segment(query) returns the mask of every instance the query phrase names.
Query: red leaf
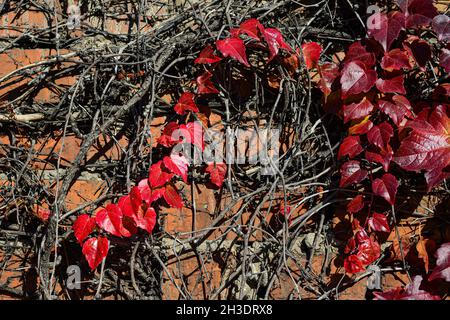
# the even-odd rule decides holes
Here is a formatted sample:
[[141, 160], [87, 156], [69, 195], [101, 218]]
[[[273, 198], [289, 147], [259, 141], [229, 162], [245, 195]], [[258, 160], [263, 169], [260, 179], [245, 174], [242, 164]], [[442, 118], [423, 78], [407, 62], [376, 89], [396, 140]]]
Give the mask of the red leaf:
[[39, 205], [36, 205], [34, 213], [35, 217], [36, 216], [41, 220], [44, 222], [48, 221], [49, 218], [51, 214], [51, 212], [50, 210]]
[[327, 96], [331, 93], [332, 84], [339, 75], [340, 74], [338, 65], [334, 63], [325, 63], [323, 64], [318, 66], [318, 71], [320, 76], [319, 87], [326, 97]]
[[185, 126], [190, 136], [187, 142], [191, 143], [196, 146], [200, 148], [203, 151], [205, 147], [203, 135], [203, 129], [202, 124], [198, 121], [193, 121], [195, 122], [190, 122]]
[[367, 51], [365, 47], [362, 45], [360, 41], [357, 41], [352, 44], [348, 49], [345, 56], [344, 63], [348, 63], [352, 61], [359, 61], [364, 64], [367, 68], [369, 68], [375, 65], [376, 61], [375, 56], [373, 53]]
[[438, 13], [436, 9], [433, 4], [433, 0], [396, 0], [401, 10], [404, 12], [406, 20], [406, 27], [411, 28], [419, 26], [424, 26], [428, 25], [431, 21]]
[[82, 244], [83, 240], [92, 232], [95, 226], [95, 219], [86, 214], [81, 214], [83, 215], [78, 216], [72, 227], [75, 236], [79, 243]]
[[347, 155], [351, 158], [353, 158], [365, 150], [361, 147], [361, 142], [359, 136], [349, 136], [344, 139], [339, 148], [338, 155], [338, 159], [339, 159]]
[[352, 273], [352, 274], [364, 271], [364, 268], [361, 261], [360, 260], [355, 254], [348, 256], [344, 261], [344, 267], [347, 273]]
[[357, 256], [363, 265], [368, 265], [372, 263], [379, 258], [380, 254], [380, 246], [377, 242], [373, 240], [368, 237], [366, 237], [363, 241], [359, 241], [358, 250]]
[[368, 172], [360, 167], [360, 161], [350, 160], [342, 165], [340, 171], [341, 177], [339, 186], [341, 187], [345, 187], [349, 185], [356, 184], [362, 181], [367, 177], [368, 173]]
[[135, 221], [137, 226], [142, 229], [147, 231], [150, 235], [151, 234], [156, 224], [156, 213], [154, 209], [150, 207], [149, 207], [145, 210], [145, 214], [144, 215], [142, 209], [136, 216]]
[[386, 215], [374, 212], [370, 218], [368, 220], [368, 224], [372, 230], [376, 231], [381, 232], [389, 233], [390, 231], [389, 223], [388, 223]]
[[401, 31], [404, 27], [402, 16], [399, 12], [393, 12], [387, 15], [383, 13], [376, 13], [368, 18], [380, 22], [368, 26], [368, 35], [372, 37], [380, 43], [384, 49], [384, 51], [388, 51], [390, 49], [391, 45], [398, 37]]
[[220, 188], [222, 185], [227, 171], [227, 167], [226, 164], [222, 163], [209, 163], [205, 171], [210, 174], [211, 183], [215, 185]]
[[432, 25], [433, 29], [437, 35], [439, 41], [443, 41], [446, 42], [450, 41], [450, 19], [447, 15], [441, 14], [439, 15], [438, 15], [433, 18]]
[[372, 88], [376, 81], [377, 77], [376, 71], [372, 70], [367, 70], [366, 66], [362, 63], [358, 61], [352, 61], [345, 65], [343, 69], [340, 81], [342, 88], [342, 96], [344, 99], [349, 96], [358, 94], [364, 92], [368, 92]]
[[448, 282], [450, 282], [450, 242], [441, 245], [439, 249], [438, 248], [434, 256], [437, 258], [436, 265], [428, 279], [430, 281], [437, 279], [443, 279]]
[[380, 178], [375, 179], [372, 183], [372, 189], [373, 193], [379, 196], [384, 198], [386, 201], [392, 205], [394, 205], [398, 186], [398, 182], [396, 178], [392, 174], [386, 173]]
[[410, 43], [406, 41], [404, 43], [404, 47], [414, 59], [419, 66], [423, 69], [428, 61], [431, 59], [432, 55], [431, 49], [429, 44], [425, 41], [420, 39], [415, 39], [410, 42]]
[[103, 209], [97, 212], [95, 219], [98, 226], [107, 232], [111, 233], [113, 235], [120, 237], [122, 236], [122, 218], [123, 214], [119, 207], [115, 204], [108, 204], [105, 209]]
[[349, 105], [344, 105], [343, 107], [344, 123], [346, 123], [350, 121], [351, 120], [359, 119], [364, 117], [370, 114], [374, 108], [374, 107], [370, 101], [365, 97], [358, 103], [353, 103]]
[[368, 151], [366, 151], [365, 155], [367, 161], [374, 162], [381, 164], [385, 172], [388, 172], [389, 170], [390, 163], [393, 157], [393, 153], [392, 149], [388, 144], [388, 148], [385, 152], [385, 150], [381, 150], [380, 153], [376, 153]]
[[364, 199], [362, 195], [358, 195], [350, 201], [347, 205], [347, 211], [350, 213], [356, 213], [360, 211], [364, 208]]
[[311, 43], [306, 43], [302, 45], [302, 48], [303, 56], [308, 70], [309, 69], [316, 67], [318, 63], [321, 53], [323, 50], [322, 48], [318, 43], [314, 42], [309, 42]]
[[444, 68], [445, 72], [450, 73], [450, 50], [446, 49], [442, 49], [441, 53], [439, 57], [440, 60], [439, 65]]
[[263, 35], [265, 40], [268, 45], [270, 54], [269, 57], [269, 61], [273, 59], [278, 53], [280, 48], [288, 51], [292, 51], [292, 49], [284, 40], [282, 35], [280, 31], [274, 28], [268, 28], [263, 31]]
[[397, 126], [399, 126], [405, 117], [410, 117], [413, 115], [411, 111], [411, 106], [408, 100], [404, 97], [400, 95], [393, 95], [392, 99], [394, 103], [384, 100], [378, 100], [378, 108], [383, 112], [388, 115]]
[[365, 134], [373, 127], [373, 123], [369, 120], [368, 120], [370, 116], [366, 116], [363, 120], [358, 123], [354, 125], [349, 128], [349, 134], [354, 135], [361, 135]]
[[217, 40], [216, 43], [217, 49], [222, 53], [225, 58], [229, 56], [234, 59], [238, 61], [248, 67], [251, 65], [248, 63], [243, 40], [238, 38], [227, 38], [223, 40]]
[[379, 125], [376, 125], [371, 128], [367, 134], [368, 142], [378, 147], [383, 150], [388, 150], [388, 145], [391, 137], [393, 137], [394, 133], [392, 126], [388, 123], [384, 122]]
[[175, 186], [171, 184], [169, 184], [165, 187], [165, 191], [163, 195], [163, 196], [169, 206], [176, 208], [182, 208], [183, 206], [183, 201], [177, 190]]
[[383, 93], [395, 93], [406, 94], [406, 91], [404, 87], [404, 75], [400, 75], [389, 79], [383, 79], [379, 78], [376, 82], [376, 86], [379, 91]]
[[94, 270], [102, 261], [107, 255], [109, 247], [109, 242], [107, 238], [101, 237], [91, 238], [85, 241], [82, 248], [82, 252], [87, 260], [91, 270]]
[[189, 163], [185, 156], [177, 153], [172, 152], [170, 156], [165, 156], [163, 159], [164, 166], [170, 171], [176, 175], [180, 176], [183, 180], [185, 182], [187, 182], [187, 175]]
[[177, 103], [174, 108], [175, 112], [180, 115], [182, 115], [186, 114], [186, 111], [191, 111], [195, 113], [199, 112], [199, 110], [194, 101], [195, 95], [192, 93], [188, 92], [184, 92], [179, 99]]
[[257, 19], [253, 18], [247, 20], [240, 24], [239, 28], [241, 32], [247, 34], [248, 36], [257, 40], [260, 40], [261, 33], [265, 30], [261, 23]]
[[232, 28], [228, 31], [230, 32], [230, 36], [233, 37], [239, 37], [239, 36], [241, 33], [242, 32], [241, 29], [237, 28]]
[[174, 122], [170, 122], [165, 126], [161, 136], [158, 140], [158, 143], [168, 148], [179, 142], [173, 139], [173, 132], [179, 128], [178, 124]]
[[391, 72], [395, 70], [407, 69], [407, 70], [411, 68], [411, 64], [409, 58], [409, 57], [406, 52], [400, 49], [397, 48], [385, 53], [383, 59], [382, 57], [381, 66], [384, 70]]
[[197, 77], [196, 81], [197, 83], [197, 93], [200, 94], [215, 94], [219, 93], [210, 79], [212, 77], [212, 73], [208, 72], [210, 71], [205, 71], [201, 76]]
[[162, 160], [161, 160], [154, 164], [150, 167], [148, 180], [152, 188], [156, 188], [162, 186], [166, 183], [173, 177], [173, 173], [170, 172], [164, 165]]
[[433, 295], [426, 291], [420, 289], [421, 283], [422, 285], [423, 280], [422, 276], [417, 275], [412, 279], [412, 283], [408, 284], [405, 289], [401, 288], [396, 288], [386, 292], [374, 292], [375, 300], [440, 300], [440, 296]]
[[213, 47], [210, 45], [208, 45], [201, 51], [198, 57], [194, 61], [195, 64], [212, 64], [220, 61], [222, 59], [221, 58], [215, 55], [214, 52]]
[[411, 171], [417, 171], [424, 170], [433, 173], [434, 176], [438, 175], [441, 178], [435, 179], [429, 178], [434, 182], [428, 187], [430, 188], [434, 185], [440, 182], [442, 177], [441, 173], [446, 167], [450, 165], [450, 120], [447, 114], [447, 108], [442, 105], [432, 110], [426, 109], [418, 115], [417, 119], [409, 121], [406, 126], [412, 129], [409, 135], [402, 140], [401, 144], [394, 157], [394, 161], [404, 169]]

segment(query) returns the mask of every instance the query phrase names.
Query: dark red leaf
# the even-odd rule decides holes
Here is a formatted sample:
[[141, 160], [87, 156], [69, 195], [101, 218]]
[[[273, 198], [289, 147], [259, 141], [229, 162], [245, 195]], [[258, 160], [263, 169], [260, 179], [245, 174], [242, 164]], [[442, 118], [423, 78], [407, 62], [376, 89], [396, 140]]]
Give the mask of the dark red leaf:
[[372, 52], [368, 52], [364, 46], [362, 45], [360, 41], [356, 41], [349, 47], [346, 53], [344, 61], [346, 63], [348, 63], [352, 61], [358, 61], [364, 64], [367, 68], [372, 68], [370, 67], [374, 66], [376, 61], [375, 56]]
[[350, 213], [356, 213], [360, 211], [364, 208], [364, 198], [362, 195], [358, 195], [350, 201], [347, 205], [347, 211]]
[[346, 123], [350, 121], [351, 120], [359, 119], [364, 117], [370, 114], [374, 108], [374, 107], [370, 101], [365, 97], [358, 103], [353, 103], [349, 105], [344, 105], [343, 107], [344, 123]]
[[[434, 182], [429, 188], [440, 182], [442, 177], [441, 173], [446, 167], [450, 165], [450, 120], [447, 114], [447, 109], [444, 105], [440, 105], [433, 110], [426, 109], [419, 114], [417, 119], [409, 121], [406, 126], [412, 129], [409, 135], [402, 140], [401, 144], [394, 157], [394, 161], [404, 169], [411, 171], [417, 171], [424, 170], [434, 175], [429, 177], [429, 180]], [[432, 179], [436, 175], [440, 177], [439, 179]]]
[[444, 68], [445, 72], [450, 73], [450, 50], [446, 49], [442, 49], [441, 53], [439, 57], [440, 60], [439, 65]]
[[428, 280], [431, 281], [437, 279], [443, 279], [448, 282], [450, 282], [450, 242], [441, 245], [436, 251], [435, 256], [437, 258], [436, 265], [431, 274]]
[[74, 223], [72, 227], [75, 236], [79, 243], [82, 244], [83, 240], [94, 230], [95, 224], [95, 219], [86, 214], [81, 214], [83, 215], [78, 216]]
[[323, 51], [322, 47], [318, 43], [314, 42], [308, 42], [310, 43], [305, 43], [302, 45], [302, 49], [303, 57], [305, 61], [307, 68], [308, 69], [315, 68], [318, 64], [319, 59], [322, 51]]
[[367, 177], [368, 173], [368, 172], [360, 167], [360, 162], [355, 160], [350, 160], [342, 165], [340, 169], [340, 171], [341, 177], [339, 186], [341, 187], [345, 187], [349, 185], [356, 184], [362, 181]]
[[372, 230], [376, 231], [381, 232], [389, 233], [390, 231], [389, 223], [388, 223], [386, 215], [374, 212], [370, 218], [368, 220], [368, 224]]
[[392, 126], [388, 123], [387, 122], [383, 122], [382, 124], [376, 125], [371, 128], [367, 134], [368, 142], [378, 147], [383, 150], [388, 150], [388, 145], [391, 137], [393, 137], [394, 133]]
[[393, 153], [392, 149], [389, 145], [387, 149], [388, 150], [382, 150], [378, 153], [367, 151], [365, 153], [366, 160], [370, 161], [371, 162], [375, 162], [381, 164], [385, 172], [388, 172], [389, 170], [390, 163], [393, 157]]
[[410, 42], [405, 41], [404, 43], [404, 47], [414, 59], [418, 66], [424, 69], [427, 62], [431, 59], [432, 55], [431, 48], [429, 44], [425, 41], [420, 39], [415, 39]]
[[434, 30], [438, 37], [438, 40], [446, 42], [450, 41], [450, 17], [444, 14], [441, 14], [434, 17], [432, 23], [433, 30]]
[[385, 173], [380, 180], [380, 178], [375, 179], [372, 183], [372, 190], [374, 194], [384, 198], [386, 201], [392, 205], [394, 205], [398, 186], [398, 182], [394, 175], [389, 173]]
[[399, 126], [405, 117], [412, 117], [411, 106], [408, 100], [404, 97], [400, 95], [393, 95], [392, 99], [394, 103], [384, 100], [378, 100], [378, 108], [383, 112], [388, 115], [397, 126]]
[[220, 188], [222, 185], [227, 171], [227, 167], [225, 163], [209, 163], [206, 169], [206, 172], [210, 174], [211, 183], [215, 185]]
[[407, 70], [411, 68], [412, 67], [410, 62], [409, 57], [406, 52], [400, 49], [397, 48], [385, 53], [383, 59], [382, 57], [381, 66], [385, 71], [391, 72], [395, 70], [407, 69]]
[[109, 242], [107, 238], [101, 237], [91, 238], [85, 241], [82, 248], [82, 252], [87, 260], [91, 270], [94, 270], [102, 261], [107, 255], [109, 247]]
[[395, 93], [406, 94], [406, 91], [404, 87], [404, 75], [400, 75], [389, 79], [383, 79], [379, 78], [376, 82], [376, 86], [379, 91], [383, 93]]
[[210, 78], [212, 77], [212, 73], [208, 72], [210, 71], [205, 71], [201, 76], [197, 77], [196, 81], [197, 83], [197, 93], [200, 94], [216, 94], [220, 92], [215, 88], [215, 87]]
[[169, 206], [176, 208], [182, 208], [183, 206], [183, 201], [177, 190], [175, 186], [171, 184], [168, 184], [165, 188], [163, 196]]
[[216, 40], [216, 45], [217, 49], [221, 52], [224, 57], [230, 57], [238, 61], [248, 67], [251, 65], [248, 63], [245, 49], [245, 45], [243, 40], [238, 38], [232, 37], [233, 38], [228, 38], [221, 40]]
[[257, 19], [253, 18], [247, 20], [242, 23], [241, 23], [239, 28], [241, 32], [247, 34], [248, 36], [257, 40], [260, 40], [261, 33], [265, 30], [261, 23]]
[[179, 99], [177, 103], [174, 108], [175, 112], [180, 115], [184, 115], [187, 111], [191, 111], [195, 113], [199, 112], [199, 110], [194, 101], [195, 95], [192, 93], [188, 92], [184, 92]]
[[340, 81], [342, 88], [342, 96], [344, 99], [349, 96], [358, 94], [364, 92], [368, 92], [372, 88], [376, 81], [377, 77], [376, 71], [372, 70], [367, 70], [366, 66], [362, 63], [358, 61], [352, 61], [345, 65], [343, 69]]
[[173, 176], [173, 172], [172, 174], [164, 165], [162, 160], [161, 160], [151, 166], [149, 171], [149, 175], [148, 179], [149, 183], [152, 188], [156, 188], [162, 186], [168, 182]]
[[349, 134], [354, 135], [361, 135], [365, 134], [373, 127], [373, 123], [369, 120], [368, 120], [370, 116], [366, 116], [362, 121], [353, 125], [349, 128]]
[[353, 158], [365, 150], [361, 147], [361, 142], [359, 136], [349, 136], [344, 139], [339, 148], [338, 155], [338, 159], [339, 159], [347, 155], [351, 158]]
[[428, 25], [431, 21], [438, 13], [436, 9], [433, 4], [434, 0], [396, 0], [400, 8], [404, 13], [406, 18], [406, 28], [413, 28], [419, 26], [424, 26]]
[[403, 21], [398, 13], [393, 12], [387, 15], [383, 13], [376, 13], [369, 18], [380, 22], [368, 26], [368, 35], [372, 37], [380, 43], [386, 52], [390, 49], [391, 45], [398, 37], [401, 31], [404, 27]]
[[319, 87], [326, 97], [327, 96], [331, 93], [332, 84], [339, 75], [340, 74], [338, 65], [334, 63], [325, 63], [323, 64], [318, 66], [318, 71], [320, 76]]
[[263, 35], [265, 40], [268, 45], [270, 54], [269, 56], [269, 60], [271, 60], [276, 56], [277, 56], [280, 48], [288, 51], [292, 51], [292, 48], [285, 42], [281, 33], [278, 29], [272, 28], [267, 28], [263, 31]]
[[221, 58], [215, 55], [213, 47], [211, 45], [207, 45], [200, 53], [198, 57], [194, 61], [195, 64], [212, 64], [220, 61], [222, 59]]

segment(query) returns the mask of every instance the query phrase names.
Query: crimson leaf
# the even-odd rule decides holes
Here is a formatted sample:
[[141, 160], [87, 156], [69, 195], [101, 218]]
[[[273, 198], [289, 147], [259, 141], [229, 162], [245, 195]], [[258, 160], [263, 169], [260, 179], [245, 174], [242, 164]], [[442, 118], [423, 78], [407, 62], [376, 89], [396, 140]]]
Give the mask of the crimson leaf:
[[80, 244], [81, 244], [86, 237], [92, 232], [95, 226], [95, 219], [86, 214], [81, 214], [83, 215], [78, 216], [74, 223], [72, 227], [75, 236]]
[[243, 40], [235, 37], [230, 37], [232, 38], [228, 38], [221, 40], [217, 40], [216, 45], [217, 49], [222, 53], [225, 58], [229, 56], [234, 59], [238, 61], [248, 67], [251, 67], [247, 60], [245, 49], [245, 45]]
[[303, 56], [308, 70], [309, 69], [316, 67], [318, 63], [321, 53], [323, 49], [322, 48], [318, 43], [314, 42], [310, 42], [302, 45], [302, 48]]
[[339, 148], [338, 155], [338, 159], [339, 159], [347, 155], [351, 158], [353, 158], [359, 154], [364, 151], [364, 150], [361, 145], [360, 137], [358, 136], [349, 136], [344, 139]]
[[386, 201], [392, 205], [394, 205], [398, 186], [398, 182], [396, 177], [389, 173], [385, 173], [380, 180], [380, 178], [375, 179], [372, 183], [372, 189], [373, 193], [384, 198]]
[[352, 61], [345, 65], [343, 69], [340, 81], [342, 88], [342, 96], [344, 99], [349, 96], [358, 94], [364, 92], [368, 92], [372, 88], [375, 83], [377, 78], [377, 74], [375, 70], [368, 70], [366, 66], [362, 62], [358, 61]]
[[374, 212], [370, 218], [368, 220], [368, 224], [371, 228], [372, 230], [382, 232], [389, 233], [390, 231], [389, 224], [386, 216], [387, 215]]
[[213, 47], [210, 45], [208, 45], [201, 51], [198, 57], [194, 61], [195, 64], [212, 64], [217, 62], [221, 60], [221, 58], [215, 55]]
[[355, 160], [350, 160], [345, 163], [341, 166], [340, 171], [341, 177], [339, 186], [341, 187], [345, 187], [349, 185], [356, 184], [360, 182], [366, 178], [368, 174], [368, 172], [360, 167], [360, 162]]
[[107, 255], [109, 247], [109, 242], [107, 238], [101, 237], [91, 238], [85, 241], [82, 248], [82, 252], [87, 260], [91, 270], [94, 270], [102, 261]]

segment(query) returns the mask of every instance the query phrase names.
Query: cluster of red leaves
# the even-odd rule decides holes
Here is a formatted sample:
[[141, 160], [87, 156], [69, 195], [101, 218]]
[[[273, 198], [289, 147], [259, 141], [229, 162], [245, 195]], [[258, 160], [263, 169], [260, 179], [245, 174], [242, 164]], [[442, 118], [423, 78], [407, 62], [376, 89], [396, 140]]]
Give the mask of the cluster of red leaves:
[[[320, 79], [318, 85], [324, 95], [325, 105], [330, 111], [336, 110], [348, 127], [348, 136], [342, 141], [337, 156], [342, 162], [340, 169], [340, 187], [345, 188], [356, 186], [360, 191], [362, 186], [377, 197], [368, 199], [360, 193], [348, 203], [347, 210], [351, 216], [354, 236], [348, 242], [344, 265], [347, 272], [354, 273], [362, 271], [380, 256], [380, 247], [377, 234], [390, 232], [391, 220], [389, 216], [394, 208], [399, 183], [392, 171], [392, 161], [407, 171], [424, 172], [429, 190], [450, 176], [450, 127], [448, 97], [450, 83], [442, 83], [436, 87], [429, 102], [412, 103], [407, 97], [415, 95], [405, 85], [405, 81], [415, 80], [429, 76], [430, 72], [440, 75], [445, 80], [449, 71], [449, 18], [444, 15], [439, 15], [431, 0], [419, 0], [409, 1], [397, 0], [399, 10], [386, 13], [376, 13], [368, 19], [368, 40], [354, 42], [348, 49], [344, 60], [340, 63], [310, 64], [316, 68]], [[372, 210], [374, 201], [385, 201], [386, 206], [393, 208], [380, 213]], [[416, 35], [425, 30], [434, 35], [437, 41], [429, 42]], [[306, 52], [316, 61], [321, 49], [312, 45]], [[361, 218], [366, 219], [360, 224]]]
[[[108, 254], [109, 242], [107, 236], [130, 237], [134, 235], [141, 229], [151, 234], [156, 224], [157, 213], [154, 207], [155, 202], [163, 199], [168, 206], [175, 208], [183, 208], [183, 199], [175, 185], [176, 179], [180, 178], [187, 184], [190, 163], [188, 158], [174, 147], [180, 144], [188, 144], [201, 151], [205, 150], [204, 131], [207, 121], [192, 121], [204, 118], [200, 111], [197, 101], [200, 96], [203, 98], [221, 93], [214, 82], [214, 71], [220, 62], [228, 57], [248, 68], [252, 67], [247, 58], [246, 46], [261, 48], [268, 51], [268, 62], [275, 58], [281, 50], [293, 51], [289, 45], [285, 42], [281, 33], [278, 29], [266, 28], [256, 19], [249, 19], [241, 24], [238, 28], [231, 29], [229, 37], [216, 41], [214, 45], [208, 44], [194, 61], [194, 65], [200, 65], [202, 72], [196, 79], [196, 92], [182, 92], [173, 108], [177, 120], [166, 124], [158, 141], [159, 146], [166, 148], [167, 152], [159, 161], [150, 166], [148, 178], [139, 182], [137, 186], [133, 187], [128, 195], [121, 197], [117, 203], [110, 204], [96, 212], [94, 218], [85, 213], [78, 217], [73, 226], [73, 231], [92, 270], [96, 268]], [[205, 166], [204, 172], [209, 174], [211, 183], [216, 187], [221, 188], [227, 172], [227, 166], [223, 163], [210, 162]], [[318, 60], [318, 55], [311, 49], [305, 62], [312, 67]]]

